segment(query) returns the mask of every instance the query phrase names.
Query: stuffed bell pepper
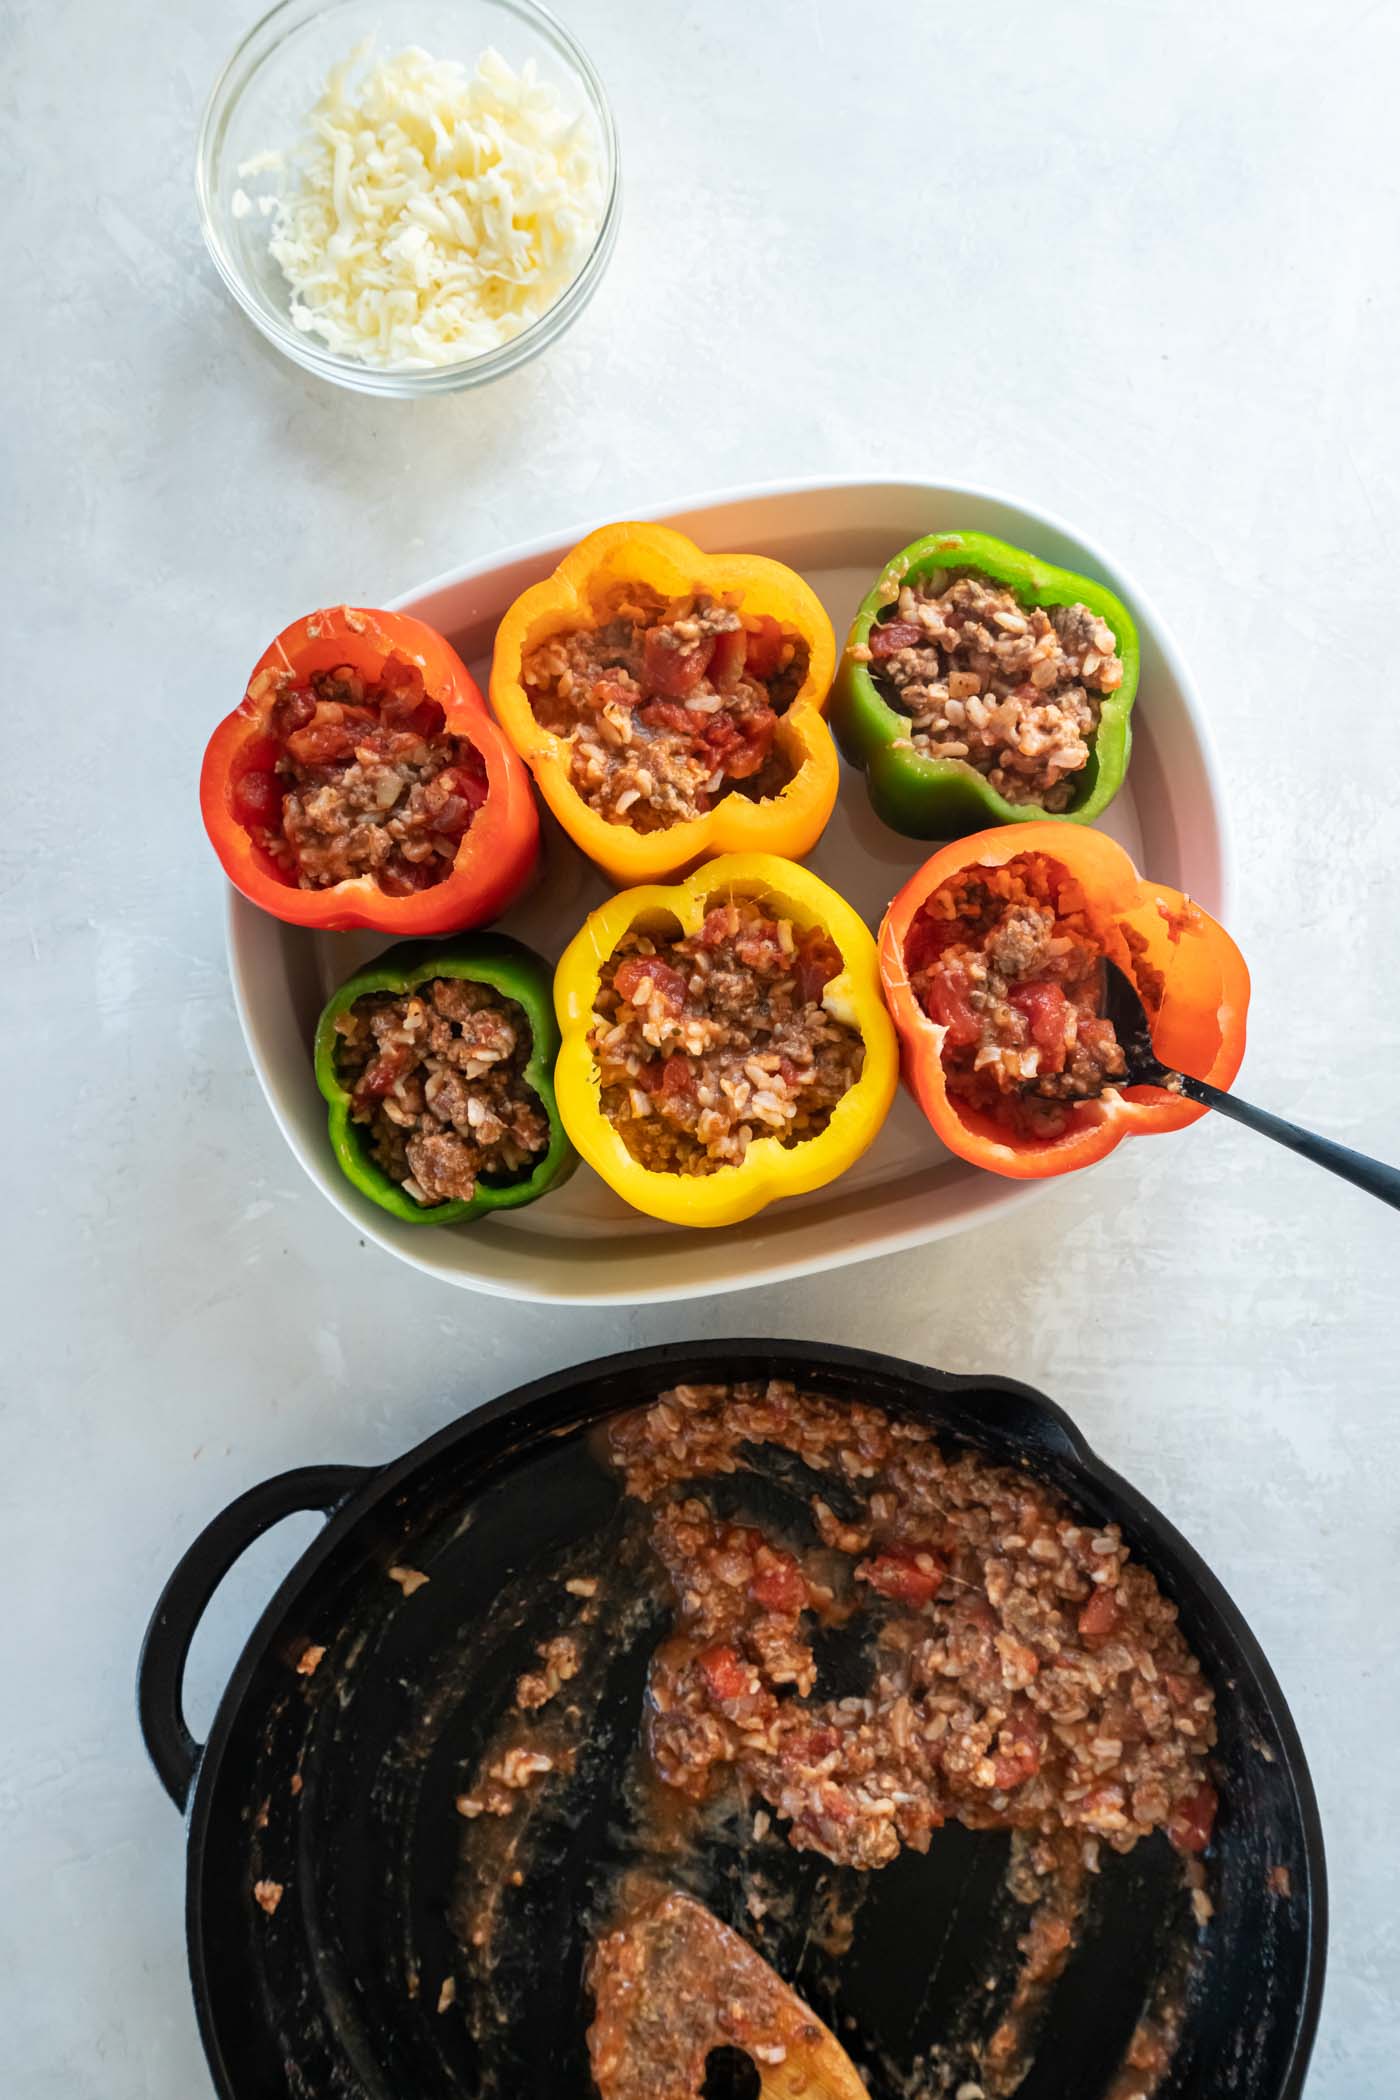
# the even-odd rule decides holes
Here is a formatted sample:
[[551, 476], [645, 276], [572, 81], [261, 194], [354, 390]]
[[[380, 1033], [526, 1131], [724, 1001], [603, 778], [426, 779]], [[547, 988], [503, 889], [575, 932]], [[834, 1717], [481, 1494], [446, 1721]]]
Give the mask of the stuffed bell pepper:
[[318, 1024], [315, 1046], [316, 1080], [327, 1102], [331, 1145], [344, 1176], [381, 1208], [407, 1223], [453, 1224], [530, 1203], [565, 1180], [577, 1162], [559, 1119], [551, 1076], [558, 1045], [548, 964], [505, 935], [480, 934], [449, 942], [399, 944], [350, 978], [330, 999]]
[[1122, 783], [1130, 749], [1130, 713], [1138, 682], [1139, 654], [1135, 625], [1124, 604], [1105, 587], [980, 533], [930, 534], [893, 557], [859, 608], [842, 656], [831, 701], [833, 725], [846, 756], [865, 771], [871, 801], [884, 822], [911, 838], [953, 839], [987, 826], [1053, 817], [1088, 824], [1104, 810]]
[[720, 857], [677, 886], [647, 886], [624, 892], [594, 912], [565, 952], [556, 974], [556, 1001], [563, 1041], [555, 1078], [563, 1121], [576, 1147], [608, 1184], [638, 1210], [678, 1225], [723, 1226], [747, 1218], [777, 1198], [811, 1190], [836, 1178], [869, 1146], [887, 1114], [897, 1083], [897, 1044], [881, 1000], [874, 942], [855, 911], [809, 871], [773, 855]]
[[1124, 1057], [1111, 1021], [1103, 1016], [1105, 957], [1127, 972], [1143, 1001], [1158, 1056], [1170, 1067], [1222, 1086], [1231, 1084], [1243, 1056], [1249, 981], [1243, 958], [1226, 932], [1183, 894], [1141, 878], [1124, 850], [1104, 834], [1047, 823], [981, 833], [937, 852], [894, 899], [880, 931], [880, 963], [885, 995], [900, 1035], [905, 1079], [942, 1143], [965, 1160], [1017, 1179], [1061, 1174], [1102, 1158], [1128, 1136], [1183, 1128], [1208, 1112], [1164, 1088], [1123, 1085]]
[[284, 630], [259, 660], [242, 701], [213, 734], [202, 765], [201, 802], [207, 833], [230, 880], [252, 902], [284, 921], [317, 929], [365, 928], [414, 937], [477, 927], [504, 912], [534, 869], [539, 825], [527, 773], [495, 723], [466, 667], [440, 635], [408, 615], [339, 607], [310, 615]]
[[618, 524], [593, 532], [511, 607], [497, 630], [490, 685], [495, 712], [563, 829], [619, 886], [674, 877], [714, 853], [747, 849], [800, 858], [814, 845], [830, 815], [837, 792], [838, 760], [823, 714], [836, 654], [831, 625], [819, 600], [801, 578], [775, 561], [753, 555], [707, 555], [675, 530], [644, 524]]

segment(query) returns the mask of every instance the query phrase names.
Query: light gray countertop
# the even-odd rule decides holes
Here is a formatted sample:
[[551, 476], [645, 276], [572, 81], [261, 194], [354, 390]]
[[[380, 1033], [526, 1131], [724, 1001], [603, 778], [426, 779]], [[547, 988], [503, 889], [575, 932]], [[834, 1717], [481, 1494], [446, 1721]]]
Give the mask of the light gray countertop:
[[[619, 251], [595, 305], [555, 351], [484, 394], [377, 406], [287, 368], [232, 309], [203, 254], [193, 211], [191, 145], [202, 97], [249, 10], [244, 0], [152, 8], [135, 0], [9, 0], [3, 102], [20, 141], [7, 166], [3, 563], [12, 790], [0, 917], [9, 1001], [0, 1653], [0, 2005], [7, 2089], [25, 2100], [195, 2100], [208, 2089], [184, 1972], [181, 1828], [146, 1764], [132, 1714], [135, 1651], [160, 1583], [199, 1525], [248, 1483], [306, 1460], [378, 1461], [523, 1377], [629, 1343], [726, 1331], [839, 1339], [1043, 1385], [1200, 1548], [1245, 1610], [1285, 1686], [1313, 1765], [1331, 1858], [1333, 1951], [1309, 2100], [1391, 2100], [1400, 2048], [1397, 1314], [1400, 1218], [1244, 1133], [1218, 1124], [1135, 1146], [992, 1228], [875, 1266], [670, 1311], [521, 1311], [425, 1281], [359, 1240], [290, 1161], [247, 1065], [223, 962], [223, 881], [202, 836], [194, 787], [202, 745], [269, 636], [315, 602], [377, 602], [456, 562], [561, 526], [766, 477], [869, 472], [1002, 486], [1075, 522], [1140, 577], [1194, 665], [1228, 774], [1239, 861], [1235, 929], [1255, 971], [1248, 1090], [1356, 1145], [1400, 1159], [1394, 623], [1400, 543], [1394, 95], [1400, 14], [1295, 0], [919, 9], [876, 18], [856, 4], [569, 0], [568, 12], [612, 88], [622, 133], [627, 197]], [[197, 1642], [190, 1704], [201, 1726], [271, 1581], [315, 1528], [307, 1519], [267, 1539], [223, 1588]]]

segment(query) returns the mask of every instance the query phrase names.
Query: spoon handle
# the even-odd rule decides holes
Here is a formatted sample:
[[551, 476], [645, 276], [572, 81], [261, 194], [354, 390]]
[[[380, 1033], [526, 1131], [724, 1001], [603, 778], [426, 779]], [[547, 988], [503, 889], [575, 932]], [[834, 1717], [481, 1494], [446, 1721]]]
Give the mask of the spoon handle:
[[1179, 1075], [1182, 1094], [1273, 1140], [1395, 1207], [1400, 1209], [1400, 1169], [1324, 1138], [1192, 1076]]

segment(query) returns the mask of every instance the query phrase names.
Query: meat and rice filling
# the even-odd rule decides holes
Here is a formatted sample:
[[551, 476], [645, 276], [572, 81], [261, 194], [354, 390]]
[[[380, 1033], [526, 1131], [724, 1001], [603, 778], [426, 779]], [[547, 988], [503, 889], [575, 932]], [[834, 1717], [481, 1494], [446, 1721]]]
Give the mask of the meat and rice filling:
[[388, 896], [403, 896], [435, 886], [450, 873], [463, 837], [488, 794], [484, 760], [467, 738], [446, 732], [444, 709], [427, 694], [417, 665], [390, 656], [374, 682], [347, 665], [317, 674], [301, 685], [288, 679], [273, 706], [265, 747], [234, 784], [234, 814], [298, 888], [316, 890], [368, 874]]
[[839, 952], [825, 932], [771, 916], [754, 900], [736, 897], [711, 909], [699, 931], [689, 936], [631, 933], [604, 968], [591, 1039], [598, 1061], [602, 1105], [634, 1156], [648, 1170], [702, 1175], [742, 1162], [753, 1139], [776, 1136], [787, 1146], [817, 1136], [863, 1068], [864, 1046], [859, 1032], [822, 1004], [824, 988], [842, 967]]
[[1075, 1104], [1095, 1098], [1124, 1078], [1125, 1059], [1111, 1022], [1102, 1017], [1103, 953], [1087, 914], [1083, 892], [1059, 864], [1040, 854], [1025, 854], [1000, 867], [962, 870], [933, 892], [915, 920], [906, 943], [905, 962], [911, 988], [927, 1014], [946, 1029], [941, 1056], [949, 1095], [1026, 1135], [1057, 1136], [1068, 1126]]
[[521, 676], [540, 724], [571, 742], [571, 780], [581, 797], [607, 820], [649, 833], [697, 817], [732, 789], [757, 800], [779, 793], [792, 772], [775, 739], [779, 721], [808, 674], [809, 645], [768, 616], [744, 616], [736, 603], [703, 595], [667, 600], [640, 586], [621, 587], [600, 610], [599, 624], [556, 635], [525, 654]]
[[[650, 1663], [648, 1743], [660, 1779], [701, 1799], [731, 1774], [786, 1822], [789, 1843], [857, 1868], [880, 1868], [907, 1846], [922, 1852], [941, 1823], [1024, 1831], [1038, 1842], [1070, 1837], [1092, 1867], [1101, 1841], [1122, 1853], [1159, 1828], [1188, 1856], [1209, 1843], [1217, 1803], [1206, 1761], [1215, 1739], [1214, 1696], [1151, 1573], [1132, 1560], [1117, 1527], [1081, 1519], [1045, 1484], [972, 1453], [946, 1453], [921, 1423], [772, 1383], [679, 1387], [613, 1425], [609, 1447], [630, 1494], [653, 1506], [652, 1538], [674, 1594], [675, 1626]], [[761, 1465], [763, 1446], [791, 1454], [813, 1475], [808, 1504], [818, 1545], [726, 1521], [702, 1492], [707, 1478]], [[869, 1675], [862, 1691], [824, 1695], [813, 1639], [822, 1626], [863, 1626]]]
[[436, 978], [409, 994], [373, 993], [362, 996], [338, 1018], [337, 1074], [351, 1095], [353, 1120], [367, 1128], [370, 1153], [386, 1174], [422, 1206], [472, 1199], [481, 1177], [515, 1179], [534, 1168], [551, 1140], [548, 1119], [523, 1073], [532, 1048], [529, 1021], [520, 1006], [480, 982]]
[[1009, 803], [1035, 803], [1051, 813], [1063, 812], [1073, 800], [1099, 720], [1101, 699], [1122, 684], [1123, 667], [1111, 627], [1084, 605], [1025, 607], [1004, 587], [974, 571], [950, 577], [944, 570], [902, 588], [892, 613], [869, 631], [868, 656], [876, 685], [891, 704], [910, 719], [909, 745], [927, 757], [962, 760], [976, 768]]

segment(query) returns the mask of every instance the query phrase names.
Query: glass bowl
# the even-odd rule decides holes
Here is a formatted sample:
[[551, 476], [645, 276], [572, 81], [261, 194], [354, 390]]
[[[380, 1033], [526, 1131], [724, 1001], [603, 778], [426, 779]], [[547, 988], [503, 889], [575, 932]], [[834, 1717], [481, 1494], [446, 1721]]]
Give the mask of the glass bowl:
[[[620, 212], [620, 174], [616, 130], [602, 82], [589, 58], [567, 30], [537, 0], [282, 0], [242, 39], [213, 86], [200, 127], [196, 175], [200, 220], [211, 258], [235, 299], [268, 340], [301, 367], [338, 384], [377, 395], [408, 396], [448, 392], [496, 379], [541, 352], [572, 324], [597, 289], [615, 243]], [[412, 370], [384, 369], [338, 354], [291, 322], [291, 288], [269, 249], [269, 222], [260, 212], [235, 213], [241, 164], [270, 149], [293, 146], [330, 70], [371, 32], [382, 56], [414, 44], [471, 68], [487, 46], [494, 46], [516, 71], [531, 57], [569, 110], [591, 114], [602, 158], [603, 215], [593, 246], [573, 282], [548, 310], [508, 343], [449, 364]]]

